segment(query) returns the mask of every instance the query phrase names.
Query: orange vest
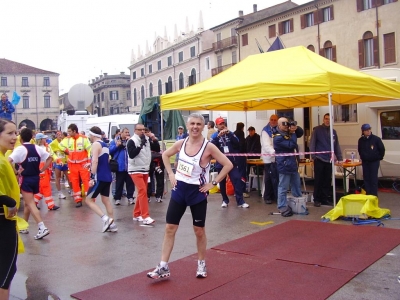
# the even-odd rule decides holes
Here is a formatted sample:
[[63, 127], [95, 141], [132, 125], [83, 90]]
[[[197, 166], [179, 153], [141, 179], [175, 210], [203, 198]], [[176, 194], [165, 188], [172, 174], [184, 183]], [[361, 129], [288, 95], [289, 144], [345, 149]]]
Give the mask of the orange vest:
[[66, 138], [60, 142], [59, 146], [61, 150], [65, 152], [68, 156], [68, 163], [86, 163], [91, 161], [89, 159], [90, 155], [90, 151], [91, 145], [87, 137], [80, 135], [76, 135], [76, 137], [70, 137]]

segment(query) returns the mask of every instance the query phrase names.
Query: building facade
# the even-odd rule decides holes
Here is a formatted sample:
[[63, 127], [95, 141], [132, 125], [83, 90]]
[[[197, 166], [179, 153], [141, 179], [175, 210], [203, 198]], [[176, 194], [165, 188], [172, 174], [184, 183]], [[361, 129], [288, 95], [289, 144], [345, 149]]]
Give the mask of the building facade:
[[126, 113], [132, 112], [131, 108], [132, 104], [131, 98], [130, 75], [126, 75], [124, 71], [117, 75], [109, 75], [105, 73], [94, 79], [92, 79], [89, 85], [92, 89], [94, 94], [92, 105], [89, 108], [92, 114], [98, 114], [98, 116], [103, 116]]
[[18, 128], [22, 126], [43, 131], [56, 129], [57, 117], [59, 113], [58, 95], [59, 93], [59, 74], [57, 73], [40, 69], [6, 59], [0, 59], [0, 74], [1, 78], [0, 89], [1, 94], [6, 94], [11, 102], [12, 97], [14, 90], [21, 97], [20, 101], [15, 107], [15, 112], [13, 115], [13, 120], [16, 124]]

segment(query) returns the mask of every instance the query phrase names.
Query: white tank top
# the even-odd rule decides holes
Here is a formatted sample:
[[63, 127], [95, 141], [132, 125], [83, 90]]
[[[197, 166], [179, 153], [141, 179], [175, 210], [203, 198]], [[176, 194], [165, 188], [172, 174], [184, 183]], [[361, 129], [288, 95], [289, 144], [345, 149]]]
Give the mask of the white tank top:
[[205, 149], [208, 143], [206, 139], [203, 140], [203, 143], [199, 151], [194, 156], [190, 156], [186, 154], [185, 149], [186, 144], [189, 138], [188, 136], [184, 141], [180, 150], [179, 154], [179, 158], [175, 176], [176, 180], [182, 181], [189, 184], [197, 185], [201, 186], [208, 183], [209, 179], [210, 161], [205, 168], [200, 166], [200, 162]]

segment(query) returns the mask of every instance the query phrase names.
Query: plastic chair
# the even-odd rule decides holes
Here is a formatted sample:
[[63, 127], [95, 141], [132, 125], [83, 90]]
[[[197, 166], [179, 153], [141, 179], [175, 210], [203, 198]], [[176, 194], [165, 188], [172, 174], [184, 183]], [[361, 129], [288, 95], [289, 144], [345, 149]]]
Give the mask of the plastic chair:
[[[256, 168], [259, 166], [251, 166], [249, 176], [249, 184], [247, 192], [250, 192], [253, 185], [253, 180], [255, 179], [257, 183], [257, 189], [261, 191], [261, 192], [263, 196], [264, 184], [264, 176], [263, 174], [257, 175], [257, 173]], [[259, 177], [259, 182], [258, 184], [257, 177], [258, 175]], [[259, 170], [261, 170], [261, 167], [259, 167]], [[259, 183], [262, 186], [258, 186]]]

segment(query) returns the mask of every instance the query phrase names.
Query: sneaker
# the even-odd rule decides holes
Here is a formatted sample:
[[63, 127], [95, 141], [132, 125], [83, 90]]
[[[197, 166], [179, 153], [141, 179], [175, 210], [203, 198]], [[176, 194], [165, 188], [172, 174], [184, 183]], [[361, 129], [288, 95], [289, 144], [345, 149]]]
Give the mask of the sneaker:
[[156, 198], [156, 202], [159, 203], [163, 202], [162, 201], [161, 196], [160, 198]]
[[58, 196], [59, 199], [66, 199], [66, 197], [63, 193], [59, 193]]
[[64, 188], [69, 188], [70, 187], [68, 182], [65, 182], [64, 186], [66, 187]]
[[198, 263], [198, 265], [196, 275], [197, 278], [206, 278], [207, 276], [207, 270], [205, 262], [201, 262], [203, 263]]
[[114, 224], [116, 223], [112, 223], [108, 229], [107, 228], [107, 232], [116, 232], [118, 231], [118, 227]]
[[135, 221], [142, 222], [143, 220], [142, 216], [137, 216], [139, 217], [133, 217], [133, 221]]
[[128, 201], [128, 205], [132, 205], [135, 204], [134, 198], [129, 198]]
[[265, 199], [265, 204], [272, 204], [272, 200], [268, 200], [270, 199], [266, 200]]
[[227, 208], [228, 204], [227, 203], [223, 201], [221, 205], [221, 208]]
[[76, 203], [75, 207], [77, 208], [82, 207], [82, 201], [80, 201]]
[[149, 225], [154, 223], [156, 221], [150, 217], [146, 217], [148, 218], [143, 219], [143, 224], [145, 225]]
[[72, 191], [70, 190], [68, 190], [68, 194], [71, 195]]
[[398, 276], [397, 279], [400, 284], [400, 276]]
[[39, 227], [38, 234], [34, 236], [35, 241], [36, 240], [41, 239], [46, 236], [50, 233], [48, 229], [46, 228], [45, 227], [42, 231]]
[[148, 198], [148, 203], [150, 203], [151, 202], [151, 198]]
[[241, 204], [243, 205], [238, 205], [238, 207], [245, 208], [249, 208], [249, 204], [245, 203]]
[[18, 231], [20, 232], [18, 233], [25, 234], [29, 234], [29, 229], [23, 229]]
[[115, 205], [117, 206], [121, 205], [121, 201], [119, 200], [115, 200]]
[[247, 193], [243, 193], [243, 198], [248, 198], [251, 196]]
[[112, 223], [113, 223], [114, 220], [113, 219], [108, 217], [106, 221], [103, 221], [103, 225], [102, 230], [103, 233], [107, 231]]
[[321, 202], [314, 201], [314, 206], [316, 207], [320, 207], [321, 206]]
[[167, 265], [163, 267], [162, 268], [159, 264], [152, 272], [148, 272], [147, 275], [148, 278], [157, 279], [165, 278], [170, 276], [170, 271], [168, 265]]
[[55, 205], [51, 208], [49, 208], [49, 212], [50, 210], [55, 211], [59, 209], [60, 209], [60, 207]]

